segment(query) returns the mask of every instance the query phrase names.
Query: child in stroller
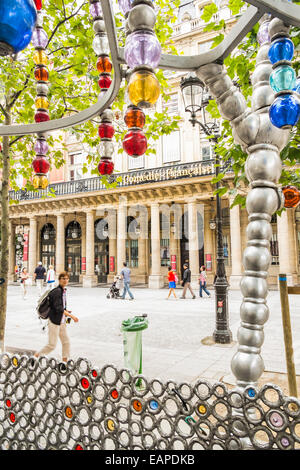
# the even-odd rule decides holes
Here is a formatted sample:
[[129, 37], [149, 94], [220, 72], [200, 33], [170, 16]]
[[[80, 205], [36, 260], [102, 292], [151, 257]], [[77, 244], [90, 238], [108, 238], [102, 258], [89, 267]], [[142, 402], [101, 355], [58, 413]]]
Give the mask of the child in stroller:
[[114, 281], [110, 288], [108, 293], [106, 297], [109, 299], [110, 298], [120, 298], [120, 290], [122, 287], [122, 281], [121, 276], [117, 275], [114, 277]]

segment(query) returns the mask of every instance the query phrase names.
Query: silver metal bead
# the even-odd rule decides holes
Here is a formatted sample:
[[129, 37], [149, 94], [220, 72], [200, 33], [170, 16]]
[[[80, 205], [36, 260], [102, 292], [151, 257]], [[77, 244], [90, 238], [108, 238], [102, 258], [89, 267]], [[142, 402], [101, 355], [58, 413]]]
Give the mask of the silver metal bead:
[[268, 287], [266, 279], [261, 278], [252, 276], [249, 276], [245, 275], [242, 279], [240, 284], [241, 290], [242, 293], [245, 298], [252, 298], [257, 299], [261, 298], [265, 299], [267, 295], [268, 291]]
[[114, 117], [113, 111], [111, 109], [107, 108], [102, 112], [100, 116], [101, 120], [101, 121], [112, 122]]
[[252, 220], [254, 221], [250, 221], [246, 229], [246, 233], [248, 241], [249, 240], [270, 240], [272, 236], [272, 229], [271, 225], [268, 221], [264, 220]]
[[97, 19], [99, 20], [94, 21], [93, 26], [94, 32], [97, 33], [105, 33], [106, 29], [105, 26], [105, 22], [103, 20]]
[[273, 18], [270, 22], [269, 27], [269, 33], [271, 40], [277, 37], [284, 36], [288, 36], [290, 27], [284, 23], [281, 19], [277, 18]]
[[282, 164], [281, 160], [277, 151], [273, 150], [266, 151], [263, 147], [262, 149], [258, 149], [250, 154], [246, 162], [245, 167], [246, 175], [249, 181], [262, 180], [267, 180], [272, 182], [277, 183], [280, 177], [282, 169]]
[[243, 95], [236, 89], [232, 93], [230, 90], [217, 99], [217, 102], [219, 106], [219, 111], [223, 118], [231, 121], [241, 115], [245, 111], [246, 107], [246, 101]]
[[277, 209], [278, 203], [278, 197], [275, 190], [271, 188], [265, 187], [258, 187], [254, 188], [248, 193], [246, 201], [246, 206], [248, 213], [264, 213], [270, 216], [274, 214]]
[[269, 248], [261, 247], [249, 246], [245, 248], [243, 255], [243, 263], [245, 270], [258, 271], [267, 271], [269, 267], [271, 261], [271, 257], [270, 253]]
[[141, 4], [134, 7], [129, 11], [128, 20], [128, 25], [131, 31], [139, 30], [140, 29], [153, 30], [156, 20], [156, 16], [155, 12], [153, 8], [145, 4]]
[[232, 359], [231, 368], [234, 374], [238, 379], [237, 383], [251, 384], [255, 384], [263, 372], [264, 370], [264, 364], [263, 360], [261, 356], [257, 354], [251, 354], [251, 352], [246, 352], [238, 351]]
[[260, 82], [265, 82], [269, 83], [269, 78], [272, 71], [272, 64], [269, 62], [265, 61], [257, 66], [255, 70], [252, 75], [251, 80], [251, 81], [254, 87], [256, 85]]
[[252, 324], [262, 325], [268, 320], [269, 316], [269, 309], [266, 303], [257, 303], [245, 301], [241, 305], [240, 312], [242, 321]]
[[263, 85], [258, 88], [254, 88], [252, 95], [252, 110], [255, 111], [259, 110], [267, 106], [271, 106], [274, 100], [274, 93], [273, 91], [269, 85], [269, 83], [268, 83], [264, 85]]
[[38, 82], [36, 88], [37, 94], [40, 95], [47, 96], [49, 89], [48, 85], [42, 82]]
[[238, 340], [241, 345], [246, 345], [253, 348], [260, 348], [260, 347], [263, 343], [264, 338], [264, 334], [262, 330], [261, 329], [253, 330], [241, 326], [238, 330], [238, 332], [237, 336]]

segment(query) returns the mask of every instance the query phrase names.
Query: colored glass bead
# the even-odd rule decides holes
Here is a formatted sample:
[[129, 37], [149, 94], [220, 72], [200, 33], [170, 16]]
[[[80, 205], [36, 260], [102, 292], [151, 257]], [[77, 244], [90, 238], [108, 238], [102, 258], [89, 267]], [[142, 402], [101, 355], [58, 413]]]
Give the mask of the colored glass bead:
[[111, 395], [113, 399], [117, 399], [119, 396], [119, 394], [117, 390], [115, 388], [111, 393]]
[[124, 119], [125, 122], [128, 128], [136, 127], [141, 128], [143, 128], [145, 124], [145, 115], [143, 111], [139, 108], [133, 105], [129, 106], [125, 114]]
[[49, 114], [47, 112], [43, 111], [37, 111], [34, 118], [35, 118], [35, 122], [39, 123], [40, 122], [45, 122], [50, 120]]
[[39, 155], [46, 155], [49, 149], [49, 147], [46, 141], [47, 140], [42, 139], [38, 139], [35, 143], [34, 147], [34, 151]]
[[33, 160], [32, 164], [33, 170], [34, 168], [35, 173], [40, 174], [47, 174], [50, 168], [50, 164], [48, 160], [46, 158], [42, 157], [38, 157]]
[[109, 73], [110, 73], [112, 69], [112, 64], [108, 56], [100, 56], [97, 61], [97, 69], [99, 73], [104, 73], [102, 72]]
[[109, 53], [109, 46], [108, 39], [106, 35], [101, 35], [97, 34], [94, 39], [93, 42], [93, 49], [95, 53], [97, 56], [104, 55], [108, 55]]
[[[8, 2], [7, 0], [0, 0], [0, 42], [7, 44], [12, 50], [7, 50], [7, 54], [12, 52], [16, 53], [19, 52], [27, 47], [31, 40], [37, 17], [35, 6], [32, 0], [16, 0]], [[4, 53], [3, 47], [2, 52]]]
[[159, 406], [157, 401], [153, 400], [152, 399], [149, 403], [150, 410], [151, 408], [154, 412], [155, 411], [158, 409], [158, 405]]
[[255, 390], [251, 388], [249, 389], [248, 390], [248, 395], [250, 398], [254, 398], [256, 394]]
[[130, 130], [125, 136], [123, 142], [123, 148], [128, 155], [131, 156], [140, 156], [144, 154], [147, 148], [147, 140], [143, 132], [139, 130]]
[[109, 431], [114, 431], [115, 429], [115, 424], [113, 420], [112, 419], [108, 419], [107, 422], [107, 427]]
[[124, 16], [128, 13], [131, 8], [131, 5], [132, 1], [130, 0], [118, 0], [119, 7], [121, 11]]
[[300, 93], [300, 77], [296, 79], [296, 84], [294, 88], [293, 87], [293, 91], [296, 91], [299, 95]]
[[160, 86], [155, 74], [147, 70], [140, 71], [133, 73], [130, 79], [128, 86], [128, 95], [130, 100], [134, 105], [139, 106], [143, 108], [148, 108], [155, 104], [160, 94]]
[[48, 109], [49, 107], [49, 102], [47, 98], [45, 97], [37, 97], [35, 101], [35, 105], [37, 109]]
[[100, 155], [103, 157], [110, 157], [113, 155], [114, 151], [114, 146], [113, 142], [104, 140], [100, 142], [99, 149]]
[[47, 188], [49, 183], [47, 178], [46, 176], [42, 176], [36, 175], [33, 179], [33, 185], [35, 189], [45, 189]]
[[112, 161], [108, 160], [101, 160], [98, 166], [98, 170], [100, 175], [109, 175], [113, 173], [114, 169], [114, 164]]
[[290, 94], [285, 94], [277, 97], [271, 106], [269, 112], [270, 119], [272, 123], [275, 127], [282, 128], [289, 128], [293, 126], [298, 122], [300, 115], [300, 101], [294, 96]]
[[97, 3], [92, 3], [89, 8], [90, 14], [93, 18], [94, 19], [99, 18], [97, 17], [102, 17], [102, 10], [101, 6], [99, 2], [95, 2]]
[[100, 138], [106, 138], [111, 139], [113, 136], [115, 132], [115, 130], [113, 126], [111, 124], [107, 123], [103, 122], [105, 123], [101, 123], [98, 129], [98, 131]]
[[297, 207], [300, 201], [300, 192], [296, 187], [292, 186], [287, 186], [283, 188], [282, 189], [285, 201], [284, 203], [284, 207], [287, 208], [293, 208]]
[[270, 42], [269, 32], [268, 30], [269, 26], [269, 22], [265, 22], [260, 25], [259, 30], [257, 36], [258, 43], [261, 45], [265, 43]]
[[161, 57], [161, 46], [157, 38], [153, 33], [145, 31], [137, 31], [127, 36], [124, 52], [124, 56], [127, 63], [130, 68], [134, 68], [141, 65], [146, 65], [155, 69], [158, 65]]
[[101, 74], [99, 78], [98, 84], [101, 89], [108, 89], [110, 87], [112, 80], [110, 76], [111, 75], [105, 74]]
[[280, 38], [272, 42], [268, 54], [270, 60], [272, 64], [274, 64], [279, 61], [285, 60], [287, 61], [291, 61], [293, 57], [294, 53], [294, 46], [292, 41], [288, 38]]
[[47, 65], [48, 61], [48, 59], [46, 53], [42, 50], [41, 49], [36, 51], [33, 57], [35, 64], [40, 65]]
[[273, 425], [273, 426], [277, 427], [281, 427], [283, 424], [283, 420], [282, 415], [276, 412], [272, 412], [274, 413], [271, 413], [270, 418], [269, 416], [270, 421]]
[[287, 90], [291, 90], [295, 87], [296, 83], [296, 75], [295, 71], [291, 66], [283, 65], [278, 67], [273, 70], [270, 76], [270, 85], [273, 90], [277, 93], [281, 91]]
[[89, 385], [89, 381], [85, 378], [82, 378], [81, 381], [81, 385], [84, 389], [88, 389], [90, 384]]
[[132, 404], [133, 407], [135, 411], [140, 412], [142, 409], [142, 403], [138, 400], [134, 400]]
[[47, 47], [48, 41], [48, 36], [44, 29], [40, 27], [36, 28], [35, 28], [32, 35], [32, 42], [34, 46], [34, 47], [39, 48], [45, 49]]
[[38, 81], [42, 81], [47, 82], [49, 77], [49, 75], [48, 70], [44, 67], [37, 67], [35, 70], [34, 75], [36, 80]]

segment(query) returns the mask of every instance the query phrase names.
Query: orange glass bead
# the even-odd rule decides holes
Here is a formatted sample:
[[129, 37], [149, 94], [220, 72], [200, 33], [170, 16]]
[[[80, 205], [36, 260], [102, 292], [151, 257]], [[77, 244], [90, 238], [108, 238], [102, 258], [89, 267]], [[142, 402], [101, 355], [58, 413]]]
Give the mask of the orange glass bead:
[[139, 108], [135, 106], [129, 106], [125, 114], [124, 119], [125, 122], [128, 128], [137, 127], [142, 129], [144, 127], [145, 123], [145, 115], [143, 111]]
[[70, 419], [72, 418], [73, 414], [72, 409], [70, 407], [66, 407], [65, 412], [66, 417]]
[[133, 407], [135, 411], [140, 412], [142, 409], [142, 405], [140, 401], [138, 400], [134, 400], [132, 404]]
[[39, 81], [44, 81], [44, 82], [48, 81], [49, 77], [49, 75], [48, 70], [44, 67], [37, 67], [35, 70], [34, 75], [36, 80]]
[[48, 59], [46, 53], [42, 50], [37, 50], [34, 55], [33, 58], [34, 62], [38, 65], [47, 65], [48, 61]]
[[111, 392], [111, 395], [113, 399], [117, 399], [119, 395], [118, 391], [115, 389]]
[[110, 73], [112, 69], [112, 64], [108, 56], [100, 56], [97, 61], [97, 69], [99, 73], [104, 73], [102, 72], [109, 73]]
[[287, 186], [283, 188], [282, 189], [285, 201], [284, 203], [284, 207], [287, 208], [293, 208], [297, 207], [300, 201], [300, 193], [299, 189], [293, 186]]

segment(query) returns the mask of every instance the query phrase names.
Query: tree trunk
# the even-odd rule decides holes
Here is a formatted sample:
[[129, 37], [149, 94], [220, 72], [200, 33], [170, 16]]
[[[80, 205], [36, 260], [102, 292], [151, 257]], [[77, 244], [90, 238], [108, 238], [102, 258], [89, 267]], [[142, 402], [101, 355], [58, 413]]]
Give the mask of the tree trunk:
[[[1, 203], [1, 244], [0, 267], [0, 279], [2, 280], [0, 283], [0, 352], [4, 352], [4, 343], [5, 329], [7, 305], [8, 272], [9, 248], [9, 202], [8, 198], [9, 184], [10, 166], [9, 143], [9, 137], [4, 135], [3, 140], [2, 163], [2, 189], [0, 193]], [[8, 113], [5, 120], [6, 125], [11, 125], [11, 118], [10, 113]]]

